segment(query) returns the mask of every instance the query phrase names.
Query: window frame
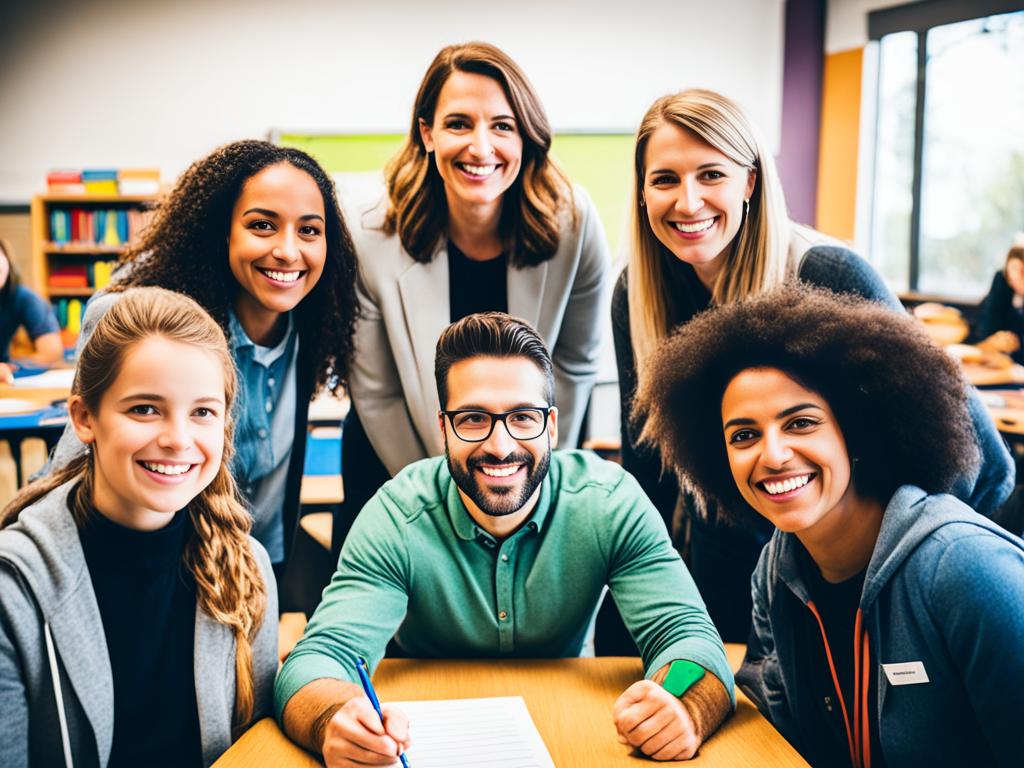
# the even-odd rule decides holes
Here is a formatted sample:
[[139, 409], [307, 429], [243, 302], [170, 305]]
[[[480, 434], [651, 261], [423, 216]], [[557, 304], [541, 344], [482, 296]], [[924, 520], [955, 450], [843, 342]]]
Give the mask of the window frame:
[[[917, 39], [917, 59], [912, 176], [907, 291], [912, 294], [919, 293], [925, 115], [925, 101], [927, 85], [927, 35], [931, 28], [1002, 14], [1024, 11], [1024, 3], [1020, 0], [974, 0], [968, 4], [958, 0], [927, 0], [868, 12], [868, 40], [878, 45], [884, 36], [900, 32], [914, 32]], [[881, 94], [881, 66], [875, 73], [874, 114], [874, 128], [877, 133]], [[875, 206], [875, 172], [871, 172], [871, 208]], [[871, 151], [871, 165], [875, 167], [878, 149], [877, 140]]]

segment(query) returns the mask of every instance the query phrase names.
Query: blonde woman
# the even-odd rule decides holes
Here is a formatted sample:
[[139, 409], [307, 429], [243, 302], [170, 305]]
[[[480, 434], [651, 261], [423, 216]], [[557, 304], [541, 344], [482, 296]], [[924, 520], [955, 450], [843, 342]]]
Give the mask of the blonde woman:
[[[698, 517], [670, 473], [662, 473], [660, 457], [653, 451], [635, 447], [641, 425], [628, 422], [632, 401], [645, 362], [664, 337], [705, 309], [759, 295], [797, 278], [806, 283], [879, 301], [900, 312], [899, 301], [865, 259], [820, 234], [789, 221], [775, 164], [758, 132], [737, 104], [714, 91], [693, 89], [660, 98], [650, 107], [639, 128], [635, 150], [634, 249], [613, 293], [612, 318], [620, 385], [624, 466], [637, 477], [670, 526], [675, 515], [676, 542], [687, 546], [691, 571], [725, 640], [745, 641], [750, 623], [750, 576], [760, 550], [770, 534], [770, 526], [724, 527], [713, 507]], [[955, 493], [985, 516], [995, 512], [1013, 489], [1014, 470], [1010, 455], [977, 398], [970, 399], [976, 438], [984, 456], [980, 472], [959, 478]]]
[[0, 764], [7, 766], [97, 765], [106, 766], [209, 766], [254, 719], [269, 712], [277, 663], [276, 594], [266, 550], [248, 535], [252, 519], [238, 499], [227, 465], [231, 450], [231, 406], [238, 384], [222, 329], [194, 301], [160, 288], [130, 289], [103, 315], [81, 353], [68, 407], [76, 434], [89, 449], [57, 472], [27, 487], [0, 514], [0, 710], [4, 713], [5, 737], [0, 744]]
[[[350, 377], [353, 410], [346, 422], [343, 452], [346, 504], [353, 516], [384, 481], [411, 462], [444, 453], [436, 427], [439, 405], [434, 384], [433, 359], [438, 337], [449, 324], [477, 311], [505, 311], [534, 325], [552, 352], [562, 446], [575, 447], [598, 365], [599, 315], [610, 260], [598, 216], [584, 190], [574, 188], [548, 156], [552, 134], [543, 106], [525, 74], [506, 53], [486, 43], [473, 42], [442, 48], [428, 69], [415, 99], [409, 133], [404, 146], [385, 171], [387, 191], [371, 210], [348, 211], [359, 264], [358, 292], [361, 310]], [[335, 546], [340, 547], [341, 526], [336, 526]]]

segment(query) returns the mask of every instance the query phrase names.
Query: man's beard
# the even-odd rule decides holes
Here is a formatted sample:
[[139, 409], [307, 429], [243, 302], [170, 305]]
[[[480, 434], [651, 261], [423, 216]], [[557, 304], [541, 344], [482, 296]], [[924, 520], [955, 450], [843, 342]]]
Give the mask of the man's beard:
[[[516, 513], [524, 506], [545, 478], [549, 468], [551, 451], [549, 447], [536, 464], [534, 456], [527, 452], [514, 452], [501, 459], [490, 454], [471, 457], [464, 466], [454, 461], [451, 456], [446, 442], [445, 451], [449, 470], [458, 487], [471, 499], [482, 512], [493, 517], [500, 517]], [[525, 465], [526, 477], [519, 487], [513, 486], [500, 486], [486, 490], [478, 481], [476, 470], [482, 464], [500, 465], [514, 464]]]

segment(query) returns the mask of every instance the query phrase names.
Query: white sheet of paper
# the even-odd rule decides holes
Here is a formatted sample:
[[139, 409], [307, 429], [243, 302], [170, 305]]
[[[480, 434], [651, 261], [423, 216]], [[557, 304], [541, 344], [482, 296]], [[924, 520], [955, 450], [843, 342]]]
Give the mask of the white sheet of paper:
[[15, 378], [14, 386], [20, 388], [70, 388], [74, 377], [75, 369], [51, 369], [35, 375]]
[[411, 768], [478, 768], [485, 765], [489, 768], [554, 768], [554, 764], [521, 696], [486, 698], [405, 702], [394, 702], [395, 706], [403, 710], [409, 717], [413, 744], [406, 756]]

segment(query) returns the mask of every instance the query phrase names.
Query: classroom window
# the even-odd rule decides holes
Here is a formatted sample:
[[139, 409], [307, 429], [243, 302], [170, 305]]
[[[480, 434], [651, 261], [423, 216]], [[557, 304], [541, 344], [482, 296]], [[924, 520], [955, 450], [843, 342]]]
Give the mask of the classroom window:
[[904, 13], [915, 6], [901, 6], [904, 16], [888, 34], [879, 34], [877, 112], [870, 239], [872, 260], [896, 289], [933, 293], [971, 301], [984, 295], [1016, 232], [1024, 230], [1024, 11], [994, 14], [980, 18], [951, 21], [922, 3], [916, 20]]

